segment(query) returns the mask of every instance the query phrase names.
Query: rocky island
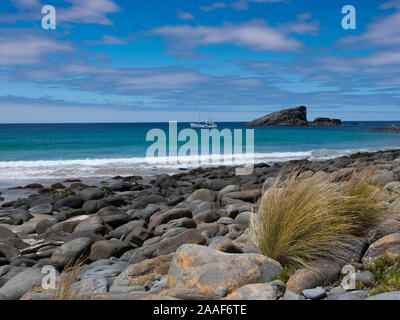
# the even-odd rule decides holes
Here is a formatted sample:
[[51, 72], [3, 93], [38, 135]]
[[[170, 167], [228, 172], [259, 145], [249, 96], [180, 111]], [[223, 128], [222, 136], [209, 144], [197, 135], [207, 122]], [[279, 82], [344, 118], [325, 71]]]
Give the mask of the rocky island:
[[260, 118], [256, 119], [245, 124], [245, 126], [338, 126], [342, 125], [341, 119], [320, 118], [322, 117], [317, 118], [312, 122], [307, 121], [307, 108], [304, 106], [299, 106], [299, 107], [277, 111]]

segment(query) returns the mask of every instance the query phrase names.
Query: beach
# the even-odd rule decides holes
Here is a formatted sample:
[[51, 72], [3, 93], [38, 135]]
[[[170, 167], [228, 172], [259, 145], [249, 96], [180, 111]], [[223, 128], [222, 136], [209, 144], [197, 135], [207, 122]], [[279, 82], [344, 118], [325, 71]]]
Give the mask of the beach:
[[[339, 184], [349, 178], [352, 172], [367, 168], [373, 170], [369, 181], [394, 195], [387, 205], [390, 215], [370, 233], [360, 238], [353, 246], [348, 262], [368, 275], [360, 264], [366, 257], [375, 257], [389, 250], [398, 253], [397, 239], [400, 231], [400, 149], [374, 152], [363, 152], [326, 160], [313, 160], [301, 159], [279, 162], [257, 162], [251, 175], [237, 176], [233, 166], [224, 166], [183, 169], [171, 174], [159, 173], [143, 178], [140, 174], [114, 176], [93, 185], [75, 176], [52, 181], [52, 185], [40, 185], [39, 181], [23, 190], [30, 193], [16, 200], [2, 202], [0, 210], [0, 235], [3, 243], [0, 248], [0, 299], [53, 299], [58, 289], [39, 290], [31, 288], [43, 278], [42, 267], [52, 266], [61, 273], [72, 262], [84, 256], [85, 260], [76, 272], [71, 284], [71, 297], [89, 297], [93, 299], [221, 299], [249, 298], [270, 300], [283, 299], [313, 299], [313, 290], [319, 288], [315, 299], [368, 298], [368, 285], [362, 286], [356, 294], [340, 288], [337, 284], [341, 266], [334, 262], [318, 265], [322, 278], [311, 277], [305, 270], [293, 274], [287, 282], [275, 279], [283, 271], [280, 263], [262, 255], [249, 234], [251, 216], [257, 212], [263, 192], [269, 189], [278, 178], [299, 170], [316, 175], [324, 175], [328, 180]], [[383, 239], [385, 243], [384, 247], [375, 244]], [[256, 282], [265, 287], [251, 287]]]

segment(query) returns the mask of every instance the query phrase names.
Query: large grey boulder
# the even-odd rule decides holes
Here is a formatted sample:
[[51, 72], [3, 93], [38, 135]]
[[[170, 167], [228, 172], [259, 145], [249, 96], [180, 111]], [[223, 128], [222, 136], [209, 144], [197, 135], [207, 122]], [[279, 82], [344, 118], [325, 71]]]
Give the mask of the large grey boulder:
[[40, 268], [29, 268], [22, 272], [19, 273], [8, 281], [4, 286], [0, 288], [0, 295], [4, 295], [7, 299], [12, 300], [16, 300], [20, 299], [23, 295], [33, 287], [39, 283], [40, 283], [42, 279], [45, 274], [42, 273]]
[[97, 188], [86, 188], [80, 192], [80, 197], [85, 201], [93, 200], [97, 200], [102, 198], [104, 197], [104, 193], [101, 189]]
[[278, 262], [259, 254], [228, 254], [203, 246], [191, 244], [187, 244], [180, 247], [177, 251], [171, 263], [168, 274], [168, 280], [170, 288], [184, 288], [196, 290], [213, 294], [218, 287], [222, 286], [226, 288], [228, 293], [230, 293], [246, 284], [263, 283], [270, 281], [272, 277], [279, 274], [282, 270], [281, 266]]
[[277, 300], [278, 298], [282, 297], [285, 291], [285, 285], [281, 280], [277, 280], [272, 282], [253, 284], [245, 285], [231, 293], [225, 300]]
[[93, 241], [92, 239], [84, 237], [78, 238], [64, 244], [56, 249], [52, 255], [50, 259], [50, 264], [54, 265], [59, 268], [61, 268], [69, 264], [71, 265], [81, 257], [82, 257], [87, 253], [89, 248]]
[[393, 292], [388, 292], [379, 294], [374, 296], [369, 297], [365, 300], [400, 300], [400, 291], [391, 291]]
[[48, 203], [43, 203], [32, 207], [32, 208], [29, 209], [29, 213], [34, 214], [52, 214], [53, 208], [52, 204]]

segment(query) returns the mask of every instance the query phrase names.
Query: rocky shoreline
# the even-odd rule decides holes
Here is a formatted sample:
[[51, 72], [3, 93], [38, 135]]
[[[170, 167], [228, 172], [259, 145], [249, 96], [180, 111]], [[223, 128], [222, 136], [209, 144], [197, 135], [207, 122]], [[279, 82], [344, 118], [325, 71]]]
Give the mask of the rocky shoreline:
[[[400, 254], [400, 149], [370, 153], [361, 153], [326, 161], [310, 162], [306, 160], [270, 164], [258, 163], [250, 176], [236, 176], [234, 167], [200, 168], [171, 175], [161, 175], [146, 183], [141, 183], [141, 177], [117, 177], [98, 187], [88, 186], [78, 180], [70, 181], [67, 189], [62, 181], [47, 188], [36, 184], [37, 193], [26, 198], [1, 203], [0, 214], [0, 300], [41, 300], [63, 298], [74, 299], [144, 299], [233, 300], [237, 299], [288, 300], [320, 299], [339, 300], [382, 299], [400, 299], [400, 290], [370, 296], [368, 289], [376, 280], [374, 274], [363, 266], [363, 261], [376, 259], [389, 252], [393, 255]], [[332, 261], [316, 261], [313, 270], [299, 269], [284, 278], [285, 266], [261, 254], [249, 235], [250, 218], [257, 210], [262, 191], [268, 189], [279, 175], [285, 175], [297, 169], [327, 174], [339, 181], [358, 168], [374, 168], [371, 181], [394, 194], [394, 201], [388, 204], [388, 213], [384, 220], [367, 236], [354, 243], [354, 253], [348, 262], [356, 269], [357, 290], [347, 290], [340, 285], [342, 265]], [[54, 266], [63, 279], [69, 278], [62, 288], [43, 290], [40, 286], [44, 275], [41, 270], [45, 266]]]

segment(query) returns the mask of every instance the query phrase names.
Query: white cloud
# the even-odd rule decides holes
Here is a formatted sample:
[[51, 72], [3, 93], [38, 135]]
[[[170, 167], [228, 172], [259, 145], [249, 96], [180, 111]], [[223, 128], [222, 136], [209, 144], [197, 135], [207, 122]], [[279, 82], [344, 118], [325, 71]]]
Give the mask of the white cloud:
[[[284, 27], [276, 28], [269, 27], [264, 21], [257, 20], [239, 25], [225, 24], [219, 27], [202, 26], [178, 25], [165, 26], [150, 30], [150, 34], [166, 37], [173, 40], [176, 45], [178, 41], [180, 46], [193, 47], [199, 45], [228, 44], [232, 44], [244, 47], [248, 47], [255, 50], [262, 51], [274, 50], [283, 51], [292, 51], [302, 47], [302, 43], [298, 40], [290, 37]], [[294, 31], [291, 26], [290, 31]]]
[[185, 12], [183, 11], [179, 8], [177, 8], [177, 16], [179, 19], [186, 20], [194, 20], [194, 15], [189, 12]]
[[115, 13], [120, 10], [119, 6], [112, 0], [87, 0], [83, 1], [79, 0], [66, 0], [73, 5], [66, 8], [61, 8], [57, 10], [57, 14], [60, 20], [65, 22], [94, 23], [106, 25], [111, 25], [112, 23], [107, 16], [107, 14]]
[[237, 0], [231, 2], [227, 4], [222, 2], [215, 2], [210, 5], [206, 6], [200, 6], [199, 9], [205, 12], [209, 12], [217, 9], [228, 8], [232, 8], [238, 10], [247, 10], [249, 7], [248, 2], [265, 3], [274, 3], [285, 2], [288, 0]]
[[73, 47], [65, 42], [57, 41], [33, 35], [26, 35], [20, 34], [18, 37], [5, 35], [0, 35], [0, 65], [11, 66], [11, 65], [32, 64], [41, 62], [43, 55], [52, 54], [65, 51], [71, 51]]
[[123, 39], [110, 35], [103, 35], [99, 40], [87, 41], [86, 42], [87, 44], [94, 45], [120, 45], [125, 44], [128, 42], [124, 39]]

